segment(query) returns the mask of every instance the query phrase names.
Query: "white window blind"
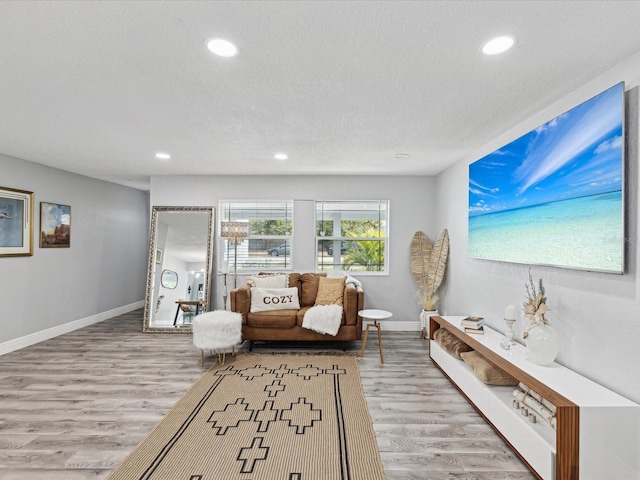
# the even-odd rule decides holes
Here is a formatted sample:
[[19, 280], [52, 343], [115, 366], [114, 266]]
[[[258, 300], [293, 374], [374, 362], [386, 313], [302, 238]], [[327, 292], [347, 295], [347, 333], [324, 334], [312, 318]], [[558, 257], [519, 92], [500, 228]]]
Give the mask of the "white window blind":
[[293, 201], [271, 201], [269, 202], [221, 202], [219, 206], [219, 216], [221, 222], [249, 222], [249, 237], [240, 240], [235, 246], [233, 240], [220, 238], [223, 251], [219, 258], [219, 269], [222, 269], [223, 262], [227, 262], [232, 273], [236, 267], [238, 272], [280, 270], [291, 270], [291, 242], [293, 231]]

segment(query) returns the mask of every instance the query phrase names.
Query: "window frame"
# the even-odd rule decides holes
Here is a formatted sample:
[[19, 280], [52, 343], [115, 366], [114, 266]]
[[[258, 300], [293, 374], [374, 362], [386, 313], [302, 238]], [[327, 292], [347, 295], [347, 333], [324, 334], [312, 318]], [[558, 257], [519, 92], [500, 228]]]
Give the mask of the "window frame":
[[[315, 258], [316, 272], [322, 272], [343, 271], [360, 276], [389, 276], [389, 271], [390, 213], [391, 203], [389, 200], [378, 199], [374, 200], [314, 200], [314, 224], [316, 229], [315, 236]], [[319, 220], [318, 215], [320, 204], [359, 204], [363, 205], [368, 204], [378, 204], [378, 220], [380, 224], [377, 231], [384, 233], [384, 236], [367, 236], [351, 237], [343, 236], [341, 230], [340, 235], [325, 235], [317, 229]], [[322, 269], [320, 256], [321, 248], [325, 248], [324, 241], [339, 241], [342, 248], [342, 242], [377, 241], [382, 241], [384, 246], [383, 253], [383, 261], [381, 271], [369, 270], [344, 270], [345, 265], [341, 263], [336, 270], [336, 263], [324, 264], [333, 268], [329, 269]], [[386, 212], [386, 215], [381, 216], [379, 212]], [[371, 212], [377, 211], [372, 209]]]
[[[293, 272], [293, 244], [295, 217], [295, 202], [291, 199], [282, 200], [278, 199], [270, 200], [252, 200], [226, 199], [218, 201], [218, 226], [217, 237], [219, 246], [217, 250], [218, 254], [217, 270], [219, 274], [223, 274], [222, 268], [224, 261], [228, 261], [229, 275], [234, 273], [233, 259], [234, 251], [234, 243], [221, 236], [221, 223], [232, 221], [242, 221], [265, 220], [264, 217], [252, 217], [240, 218], [236, 215], [252, 210], [259, 211], [261, 206], [265, 211], [271, 206], [281, 205], [281, 211], [284, 215], [284, 219], [290, 226], [290, 230], [283, 235], [268, 235], [252, 234], [251, 230], [245, 241], [257, 240], [266, 241], [276, 240], [280, 243], [285, 243], [289, 245], [289, 253], [284, 254], [284, 264], [270, 265], [270, 256], [257, 257], [257, 261], [252, 263], [262, 263], [258, 265], [251, 265], [251, 261], [243, 260], [239, 253], [238, 255], [237, 273], [244, 275], [260, 271], [271, 272]], [[248, 254], [245, 258], [249, 258], [250, 243], [245, 248]], [[266, 251], [278, 247], [267, 245]]]

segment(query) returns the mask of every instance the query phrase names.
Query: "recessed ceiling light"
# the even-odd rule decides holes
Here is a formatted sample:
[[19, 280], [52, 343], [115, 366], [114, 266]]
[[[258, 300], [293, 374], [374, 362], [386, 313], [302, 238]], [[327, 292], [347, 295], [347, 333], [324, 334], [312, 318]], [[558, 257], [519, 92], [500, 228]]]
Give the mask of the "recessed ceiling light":
[[496, 55], [504, 52], [508, 50], [513, 46], [515, 41], [513, 37], [507, 36], [501, 36], [493, 39], [484, 44], [481, 50], [483, 54], [488, 55]]
[[397, 153], [396, 155], [395, 153], [395, 158], [398, 159], [404, 159], [409, 158], [410, 155], [407, 153]]
[[165, 160], [167, 160], [171, 158], [171, 155], [167, 153], [159, 152], [160, 153], [156, 153], [155, 157], [158, 159]]
[[288, 159], [288, 155], [284, 153], [278, 153], [274, 155], [274, 158], [278, 160], [286, 160]]
[[232, 57], [238, 54], [238, 48], [234, 44], [227, 40], [219, 38], [211, 38], [206, 41], [207, 48], [213, 53], [218, 56], [225, 57]]

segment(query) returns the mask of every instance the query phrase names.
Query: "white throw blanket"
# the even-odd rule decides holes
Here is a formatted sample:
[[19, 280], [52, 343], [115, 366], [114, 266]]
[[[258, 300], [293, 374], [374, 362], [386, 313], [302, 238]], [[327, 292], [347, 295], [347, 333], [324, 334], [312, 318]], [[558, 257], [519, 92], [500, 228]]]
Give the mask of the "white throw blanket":
[[304, 315], [302, 327], [321, 333], [335, 336], [340, 328], [342, 317], [343, 308], [339, 305], [318, 305], [310, 308]]

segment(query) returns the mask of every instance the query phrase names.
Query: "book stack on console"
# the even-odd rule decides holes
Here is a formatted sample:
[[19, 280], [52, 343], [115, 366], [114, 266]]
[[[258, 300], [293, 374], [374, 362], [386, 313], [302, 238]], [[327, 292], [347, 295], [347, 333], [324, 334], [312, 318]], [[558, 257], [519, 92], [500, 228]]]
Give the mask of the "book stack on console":
[[484, 330], [483, 325], [484, 325], [484, 321], [483, 317], [473, 316], [469, 316], [461, 321], [461, 325], [465, 333], [474, 334], [484, 334]]

